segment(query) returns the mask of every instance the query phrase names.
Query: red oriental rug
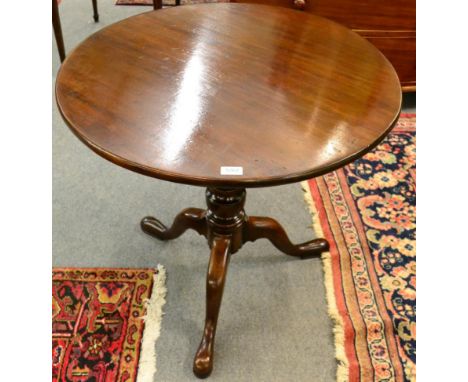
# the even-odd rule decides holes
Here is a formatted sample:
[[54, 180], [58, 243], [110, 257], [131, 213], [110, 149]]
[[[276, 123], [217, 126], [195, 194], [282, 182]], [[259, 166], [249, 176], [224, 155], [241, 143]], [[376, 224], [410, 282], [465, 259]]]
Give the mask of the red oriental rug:
[[53, 268], [52, 304], [52, 382], [83, 382], [87, 381], [102, 382], [132, 382], [152, 381], [156, 370], [154, 348], [160, 329], [160, 323], [165, 293], [165, 269], [158, 265], [157, 269]]
[[334, 324], [336, 356], [338, 361], [337, 380], [354, 382], [383, 381], [416, 381], [416, 137], [416, 115], [402, 114], [398, 124], [381, 144], [362, 158], [343, 168], [319, 178], [303, 182], [303, 188], [313, 216], [315, 233], [324, 236], [330, 242], [330, 252], [322, 255], [329, 312]]

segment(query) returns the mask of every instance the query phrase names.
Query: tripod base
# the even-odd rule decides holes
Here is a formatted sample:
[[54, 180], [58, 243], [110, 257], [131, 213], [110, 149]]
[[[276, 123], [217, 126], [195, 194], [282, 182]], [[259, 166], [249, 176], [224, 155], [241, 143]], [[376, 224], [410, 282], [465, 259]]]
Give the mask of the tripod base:
[[158, 220], [152, 217], [146, 217], [142, 219], [141, 226], [144, 232], [161, 240], [169, 240], [177, 238], [188, 229], [192, 229], [205, 236], [208, 242], [211, 252], [207, 276], [206, 314], [205, 327], [201, 342], [194, 360], [193, 371], [198, 378], [205, 378], [209, 376], [213, 368], [213, 357], [216, 329], [230, 255], [236, 252], [247, 242], [263, 238], [267, 239], [278, 249], [287, 255], [302, 258], [318, 257], [323, 252], [329, 250], [329, 243], [324, 239], [317, 239], [296, 245], [292, 244], [283, 228], [276, 220], [266, 217], [248, 217], [245, 213], [244, 209], [246, 194], [245, 189], [230, 189], [208, 188], [206, 192], [207, 209], [188, 208], [178, 214], [169, 229]]

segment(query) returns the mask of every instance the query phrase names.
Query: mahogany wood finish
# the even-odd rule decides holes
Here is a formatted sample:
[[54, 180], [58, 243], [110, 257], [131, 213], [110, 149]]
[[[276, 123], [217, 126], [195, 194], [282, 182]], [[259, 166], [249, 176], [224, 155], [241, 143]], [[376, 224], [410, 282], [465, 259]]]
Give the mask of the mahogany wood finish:
[[[401, 90], [395, 70], [384, 56], [368, 42], [344, 27], [325, 19], [300, 12], [267, 6], [222, 3], [176, 7], [145, 13], [123, 20], [94, 34], [77, 47], [58, 73], [56, 88], [59, 110], [74, 133], [97, 153], [117, 164], [143, 174], [176, 182], [206, 186], [237, 187], [258, 187], [298, 181], [334, 170], [367, 152], [383, 138], [397, 120], [401, 104]], [[220, 175], [221, 166], [238, 166], [243, 168], [243, 175]]]
[[298, 245], [293, 245], [282, 227], [273, 219], [266, 217], [248, 217], [244, 210], [246, 191], [241, 188], [228, 189], [222, 188], [207, 188], [206, 192], [207, 210], [192, 208], [185, 209], [175, 219], [171, 227], [167, 228], [158, 220], [152, 217], [146, 217], [142, 219], [141, 226], [144, 232], [161, 240], [175, 239], [188, 229], [192, 229], [207, 238], [211, 251], [207, 280], [207, 292], [205, 328], [199, 348], [195, 356], [193, 370], [198, 377], [205, 378], [211, 373], [213, 366], [214, 341], [219, 312], [230, 255], [236, 252], [247, 242], [264, 238], [270, 240], [275, 247], [287, 255], [303, 258], [317, 257], [323, 252], [329, 250], [329, 243], [324, 239], [317, 239]]
[[395, 68], [398, 74], [404, 91], [414, 91], [416, 80], [416, 0], [232, 0], [230, 2], [267, 4], [302, 10], [315, 15], [325, 17], [338, 22], [353, 30], [370, 41], [388, 58]]
[[293, 245], [287, 236], [284, 230], [276, 220], [268, 217], [250, 217], [247, 222], [244, 233], [244, 242], [249, 241], [254, 241], [263, 238], [267, 239], [278, 249], [288, 255], [304, 258], [313, 257], [329, 249], [329, 243], [324, 239], [317, 239], [298, 245]]
[[[401, 90], [398, 78], [391, 64], [373, 45], [341, 25], [306, 13], [261, 5], [223, 3], [169, 8], [132, 17], [103, 29], [83, 42], [63, 64], [57, 76], [56, 95], [58, 105], [64, 119], [74, 133], [95, 152], [114, 163], [142, 174], [175, 182], [206, 186], [207, 210], [191, 208], [182, 211], [169, 229], [152, 216], [140, 221], [143, 231], [161, 240], [174, 239], [190, 228], [207, 238], [211, 253], [208, 273], [205, 329], [194, 362], [194, 373], [200, 377], [208, 377], [213, 367], [214, 340], [229, 258], [247, 242], [265, 238], [285, 254], [301, 258], [317, 256], [328, 249], [328, 244], [323, 238], [296, 245], [292, 244], [284, 230], [275, 220], [265, 217], [248, 217], [244, 210], [246, 188], [290, 183], [326, 173], [347, 163], [367, 152], [380, 142], [397, 121], [401, 105]], [[223, 175], [220, 170], [224, 166], [242, 167], [242, 175]]]
[[408, 92], [412, 92], [416, 90], [416, 58], [415, 54], [416, 50], [416, 32], [410, 32], [406, 33], [393, 33], [390, 35], [372, 35], [365, 38], [369, 41], [385, 54], [385, 55], [393, 65], [401, 80], [403, 91]]
[[177, 215], [172, 226], [168, 229], [158, 220], [152, 217], [146, 217], [142, 219], [141, 224], [143, 231], [154, 237], [155, 237], [161, 240], [169, 240], [174, 239], [180, 236], [188, 229], [192, 229], [196, 231], [201, 235], [207, 236], [207, 229], [205, 219], [205, 210], [194, 208], [187, 208]]
[[201, 342], [195, 356], [193, 366], [193, 371], [196, 376], [200, 378], [206, 378], [211, 374], [213, 367], [214, 341], [219, 313], [230, 256], [230, 238], [223, 236], [219, 236], [213, 239], [210, 258], [207, 275], [206, 290], [206, 311], [205, 326]]

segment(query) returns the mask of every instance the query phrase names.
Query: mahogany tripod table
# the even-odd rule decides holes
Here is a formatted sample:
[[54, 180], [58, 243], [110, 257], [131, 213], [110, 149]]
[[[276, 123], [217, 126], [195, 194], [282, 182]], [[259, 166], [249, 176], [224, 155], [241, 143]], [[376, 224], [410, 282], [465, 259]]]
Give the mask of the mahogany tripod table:
[[170, 229], [151, 216], [140, 221], [143, 231], [161, 240], [174, 239], [190, 228], [206, 237], [211, 251], [206, 284], [207, 292], [205, 331], [192, 368], [198, 377], [206, 377], [212, 372], [214, 338], [230, 255], [238, 251], [245, 242], [266, 238], [278, 249], [288, 255], [302, 258], [318, 256], [329, 247], [325, 239], [318, 239], [297, 245], [291, 243], [282, 227], [272, 218], [248, 216], [244, 210], [246, 188], [271, 186], [294, 182], [324, 174], [352, 161], [376, 146], [396, 123], [401, 108], [401, 92], [399, 80], [392, 66], [376, 48], [353, 32], [331, 21], [292, 10], [261, 5], [224, 3], [186, 6], [139, 14], [107, 27], [92, 35], [74, 50], [64, 62], [57, 77], [56, 96], [59, 108], [66, 123], [81, 140], [98, 154], [116, 164], [145, 175], [170, 181], [206, 187], [207, 209], [189, 208], [178, 214]]

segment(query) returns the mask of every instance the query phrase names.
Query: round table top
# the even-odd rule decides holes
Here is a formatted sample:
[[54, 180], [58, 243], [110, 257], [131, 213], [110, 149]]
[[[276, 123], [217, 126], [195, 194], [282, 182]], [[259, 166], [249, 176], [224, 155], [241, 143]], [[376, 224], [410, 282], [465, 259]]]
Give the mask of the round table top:
[[386, 58], [368, 42], [343, 26], [323, 18], [285, 8], [250, 4], [219, 3], [177, 7], [140, 14], [104, 28], [81, 43], [64, 61], [56, 80], [56, 97], [62, 116], [75, 134], [98, 154], [119, 165], [143, 174], [171, 181], [196, 185], [228, 187], [256, 187], [294, 182], [329, 172], [359, 157], [379, 143], [397, 121], [401, 105], [401, 88], [396, 72]]

